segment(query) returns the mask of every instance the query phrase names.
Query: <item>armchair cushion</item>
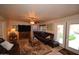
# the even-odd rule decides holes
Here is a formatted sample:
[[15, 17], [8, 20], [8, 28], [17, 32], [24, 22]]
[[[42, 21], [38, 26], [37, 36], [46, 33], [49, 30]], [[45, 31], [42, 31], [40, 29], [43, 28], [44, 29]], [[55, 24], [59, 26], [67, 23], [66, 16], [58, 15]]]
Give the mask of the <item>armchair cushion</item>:
[[0, 44], [0, 45], [4, 48], [9, 51], [10, 49], [11, 51], [11, 49], [14, 45], [14, 44], [7, 42], [9, 41], [5, 41]]

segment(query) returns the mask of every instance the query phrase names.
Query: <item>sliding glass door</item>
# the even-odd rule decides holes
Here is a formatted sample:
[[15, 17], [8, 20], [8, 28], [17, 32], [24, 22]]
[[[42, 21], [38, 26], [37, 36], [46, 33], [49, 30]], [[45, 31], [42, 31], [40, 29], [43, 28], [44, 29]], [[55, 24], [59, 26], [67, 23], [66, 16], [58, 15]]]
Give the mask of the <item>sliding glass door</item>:
[[55, 27], [56, 27], [56, 40], [61, 44], [59, 45], [69, 50], [74, 52], [75, 53], [79, 54], [79, 21], [77, 20], [70, 20], [68, 21], [64, 22], [66, 21], [57, 23]]
[[79, 50], [79, 24], [71, 24], [69, 28], [69, 39], [68, 37], [69, 42], [68, 46], [74, 49]]
[[68, 29], [67, 32], [68, 30], [67, 34], [67, 38], [66, 41], [67, 39], [66, 48], [69, 49], [71, 51], [75, 52], [75, 53], [79, 54], [79, 23], [75, 21], [76, 22], [72, 21], [67, 23], [69, 24], [67, 25]]

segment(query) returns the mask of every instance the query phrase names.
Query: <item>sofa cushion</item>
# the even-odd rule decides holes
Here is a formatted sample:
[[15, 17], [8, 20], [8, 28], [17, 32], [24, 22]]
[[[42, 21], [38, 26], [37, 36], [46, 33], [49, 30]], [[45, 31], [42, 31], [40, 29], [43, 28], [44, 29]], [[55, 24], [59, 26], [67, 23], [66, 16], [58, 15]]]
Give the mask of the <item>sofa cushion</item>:
[[50, 34], [45, 33], [47, 32], [36, 31], [33, 33], [39, 36], [40, 37], [45, 38]]
[[0, 43], [4, 42], [5, 40], [2, 38], [0, 38]]
[[1, 46], [0, 47], [0, 54], [4, 55], [2, 54], [8, 54], [8, 51], [4, 48]]

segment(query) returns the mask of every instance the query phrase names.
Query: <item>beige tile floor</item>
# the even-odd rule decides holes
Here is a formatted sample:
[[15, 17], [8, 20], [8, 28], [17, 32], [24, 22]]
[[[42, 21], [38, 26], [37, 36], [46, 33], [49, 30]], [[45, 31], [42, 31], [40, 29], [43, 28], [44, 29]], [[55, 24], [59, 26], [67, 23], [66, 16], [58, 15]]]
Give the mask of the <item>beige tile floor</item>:
[[46, 55], [64, 55], [58, 51], [62, 49], [62, 47], [54, 47], [56, 48], [52, 48], [52, 52], [51, 52]]

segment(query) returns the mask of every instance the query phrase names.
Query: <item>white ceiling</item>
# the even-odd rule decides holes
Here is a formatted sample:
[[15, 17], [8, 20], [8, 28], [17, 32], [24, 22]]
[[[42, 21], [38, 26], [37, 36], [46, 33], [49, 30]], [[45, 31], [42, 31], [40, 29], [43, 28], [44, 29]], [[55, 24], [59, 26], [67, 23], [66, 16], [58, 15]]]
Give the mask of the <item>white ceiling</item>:
[[14, 19], [19, 20], [23, 20], [25, 15], [29, 13], [27, 12], [32, 12], [33, 11], [38, 17], [39, 15], [40, 21], [52, 20], [53, 19], [62, 17], [71, 15], [76, 14], [78, 14], [79, 12], [79, 5], [75, 4], [71, 5], [72, 4], [67, 5], [69, 4], [64, 5], [62, 4], [29, 4], [31, 5], [25, 4], [13, 4], [15, 5], [8, 4], [10, 5], [3, 4], [5, 5], [0, 5], [0, 16], [1, 16], [8, 19], [12, 19], [13, 20]]

